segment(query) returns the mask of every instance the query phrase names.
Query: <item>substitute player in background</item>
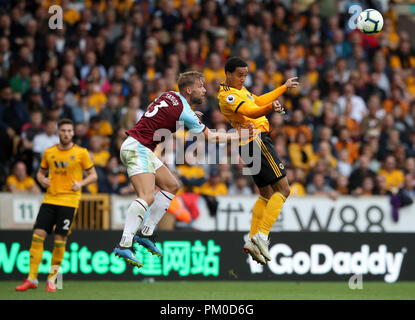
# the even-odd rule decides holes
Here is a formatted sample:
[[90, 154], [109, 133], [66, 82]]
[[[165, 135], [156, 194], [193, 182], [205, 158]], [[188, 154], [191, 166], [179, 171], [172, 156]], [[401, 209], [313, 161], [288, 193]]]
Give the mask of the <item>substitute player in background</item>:
[[[173, 134], [177, 128], [176, 121], [183, 121], [185, 126], [194, 133], [203, 133], [209, 142], [221, 143], [241, 138], [238, 132], [233, 133], [215, 132], [208, 129], [200, 120], [190, 106], [202, 104], [206, 93], [203, 74], [193, 71], [189, 71], [180, 75], [178, 81], [179, 92], [169, 91], [162, 94], [150, 104], [147, 111], [135, 126], [131, 129], [126, 131], [128, 137], [123, 143], [120, 150], [120, 157], [123, 163], [127, 168], [128, 175], [137, 193], [137, 198], [132, 202], [127, 211], [125, 226], [119, 246], [114, 249], [115, 254], [123, 258], [131, 265], [141, 267], [142, 263], [136, 258], [132, 249], [133, 240], [147, 248], [151, 253], [161, 256], [161, 252], [147, 237], [153, 234], [153, 230], [165, 213], [180, 187], [178, 181], [170, 171], [156, 156], [153, 152], [160, 140], [156, 138], [158, 129], [166, 129]], [[139, 235], [135, 235], [142, 223], [145, 213], [151, 205], [150, 211]], [[248, 133], [247, 137], [253, 137], [252, 124]], [[161, 189], [154, 196], [155, 184]]]
[[[51, 263], [51, 269], [46, 286], [47, 292], [56, 292], [55, 279], [64, 256], [67, 237], [70, 233], [72, 225], [81, 196], [81, 188], [97, 180], [97, 174], [87, 150], [71, 142], [74, 135], [74, 126], [71, 119], [61, 119], [58, 123], [59, 144], [47, 149], [44, 153], [37, 175], [37, 179], [42, 186], [47, 189], [46, 193], [35, 223], [30, 252], [30, 266], [28, 278], [20, 285], [16, 287], [16, 291], [24, 291], [38, 288], [38, 269], [42, 259], [44, 249], [43, 244], [47, 234], [51, 233], [54, 227], [54, 246]], [[83, 177], [84, 170], [86, 174], [85, 180]]]
[[[249, 143], [240, 146], [240, 155], [248, 165], [249, 159], [244, 159], [244, 154], [252, 154], [253, 148], [259, 148], [261, 155], [261, 159], [253, 159], [261, 162], [261, 168], [259, 173], [252, 177], [260, 192], [260, 196], [254, 205], [249, 239], [244, 246], [244, 251], [250, 254], [254, 260], [262, 264], [266, 264], [266, 260], [270, 260], [268, 249], [269, 244], [268, 235], [280, 212], [283, 205], [290, 193], [289, 185], [284, 167], [277, 155], [275, 148], [269, 135], [269, 123], [265, 115], [273, 111], [284, 113], [283, 108], [276, 99], [289, 88], [294, 88], [298, 85], [297, 78], [289, 78], [284, 85], [266, 94], [259, 96], [253, 95], [243, 86], [248, 72], [248, 66], [246, 62], [238, 57], [229, 58], [225, 64], [226, 82], [221, 84], [218, 96], [221, 111], [230, 122], [234, 128], [246, 126], [251, 123], [260, 133], [251, 139]], [[248, 167], [253, 166], [249, 163]]]

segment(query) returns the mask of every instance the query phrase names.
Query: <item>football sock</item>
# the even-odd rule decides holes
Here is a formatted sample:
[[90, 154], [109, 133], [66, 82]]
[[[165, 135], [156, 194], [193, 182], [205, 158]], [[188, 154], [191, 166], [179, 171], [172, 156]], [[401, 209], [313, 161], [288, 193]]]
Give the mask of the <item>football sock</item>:
[[153, 204], [150, 208], [149, 214], [142, 228], [141, 233], [146, 236], [151, 236], [155, 228], [158, 223], [162, 218], [169, 207], [171, 202], [176, 195], [163, 190], [161, 190], [155, 195], [155, 199]]
[[263, 196], [259, 196], [259, 197], [255, 203], [252, 214], [251, 227], [249, 237], [250, 238], [257, 233], [259, 228], [259, 224], [263, 217], [265, 208], [268, 202], [268, 199], [264, 198]]
[[31, 246], [30, 251], [30, 265], [28, 277], [29, 280], [33, 281], [37, 280], [39, 266], [42, 260], [44, 247], [44, 238], [36, 234], [33, 234]]
[[272, 195], [267, 204], [265, 208], [264, 213], [259, 225], [258, 231], [267, 237], [273, 225], [277, 219], [281, 211], [283, 205], [286, 199], [281, 193], [277, 192]]
[[127, 211], [126, 219], [123, 234], [120, 243], [120, 247], [131, 247], [133, 238], [140, 226], [144, 218], [144, 216], [148, 208], [148, 204], [142, 198], [137, 198], [132, 202]]
[[55, 280], [58, 273], [59, 268], [64, 257], [66, 244], [66, 241], [60, 240], [55, 240], [54, 243], [54, 247], [52, 255], [51, 263], [51, 267], [48, 279], [53, 281]]

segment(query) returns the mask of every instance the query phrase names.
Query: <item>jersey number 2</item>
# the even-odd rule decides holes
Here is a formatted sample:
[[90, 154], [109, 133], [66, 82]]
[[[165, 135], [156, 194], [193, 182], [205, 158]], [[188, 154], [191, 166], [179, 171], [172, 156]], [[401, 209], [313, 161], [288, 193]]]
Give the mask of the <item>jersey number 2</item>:
[[150, 108], [150, 110], [145, 113], [144, 116], [150, 118], [148, 117], [152, 117], [158, 112], [159, 108], [166, 107], [168, 107], [169, 106], [166, 101], [163, 100], [159, 103], [154, 103]]

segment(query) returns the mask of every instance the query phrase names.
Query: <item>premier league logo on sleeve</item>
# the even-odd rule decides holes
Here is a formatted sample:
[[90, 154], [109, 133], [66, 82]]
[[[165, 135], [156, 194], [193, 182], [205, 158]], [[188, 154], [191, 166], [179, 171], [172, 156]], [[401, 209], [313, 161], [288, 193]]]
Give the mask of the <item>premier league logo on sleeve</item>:
[[235, 96], [231, 94], [226, 97], [226, 101], [231, 104], [232, 103], [235, 101]]

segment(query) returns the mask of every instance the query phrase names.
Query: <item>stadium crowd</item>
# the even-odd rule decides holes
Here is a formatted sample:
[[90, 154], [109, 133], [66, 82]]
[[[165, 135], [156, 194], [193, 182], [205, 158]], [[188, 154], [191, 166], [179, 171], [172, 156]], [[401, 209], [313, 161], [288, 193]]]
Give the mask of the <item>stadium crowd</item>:
[[[89, 150], [99, 174], [98, 183], [88, 187], [86, 192], [125, 194], [134, 193], [119, 158], [119, 150], [127, 129], [131, 128], [144, 113], [148, 104], [162, 92], [177, 89], [176, 79], [181, 71], [198, 70], [206, 77], [207, 100], [198, 110], [203, 112], [203, 121], [210, 128], [228, 130], [230, 126], [220, 112], [216, 97], [219, 85], [225, 78], [223, 67], [227, 57], [238, 55], [248, 62], [250, 71], [245, 86], [257, 96], [283, 84], [290, 77], [299, 76], [301, 86], [288, 92], [279, 99], [287, 110], [285, 115], [274, 113], [269, 115], [272, 138], [279, 156], [285, 164], [293, 195], [321, 195], [335, 198], [341, 195], [389, 195], [396, 209], [411, 201], [415, 195], [415, 54], [407, 31], [397, 29], [398, 16], [391, 3], [384, 15], [384, 26], [381, 34], [368, 36], [347, 27], [350, 15], [340, 13], [322, 14], [322, 8], [314, 1], [258, 1], [168, 0], [164, 1], [98, 0], [26, 1], [20, 0], [11, 5], [1, 5], [0, 18], [0, 187], [3, 191], [40, 193], [41, 189], [33, 178], [44, 150], [57, 143], [56, 121], [65, 116], [75, 122], [75, 142]], [[183, 185], [181, 192], [188, 195], [197, 194], [204, 196], [213, 215], [216, 209], [215, 197], [219, 195], [247, 195], [256, 193], [252, 179], [241, 174], [243, 164], [193, 165], [185, 164], [175, 165], [174, 154], [162, 153], [161, 157], [177, 175]], [[48, 7], [56, 3], [63, 8], [63, 28], [50, 29]], [[225, 148], [225, 153], [231, 150], [225, 146], [206, 145], [208, 152], [213, 148]], [[184, 197], [184, 203], [191, 207], [194, 198]], [[178, 132], [175, 139], [184, 139], [186, 132]], [[183, 203], [177, 201], [171, 204], [180, 207]]]

